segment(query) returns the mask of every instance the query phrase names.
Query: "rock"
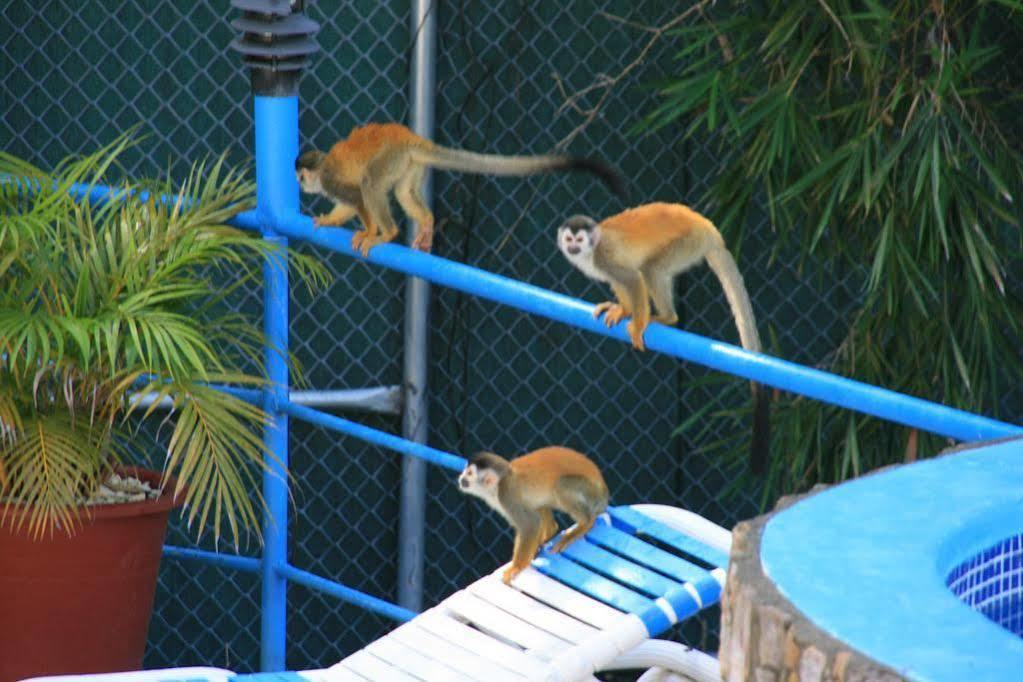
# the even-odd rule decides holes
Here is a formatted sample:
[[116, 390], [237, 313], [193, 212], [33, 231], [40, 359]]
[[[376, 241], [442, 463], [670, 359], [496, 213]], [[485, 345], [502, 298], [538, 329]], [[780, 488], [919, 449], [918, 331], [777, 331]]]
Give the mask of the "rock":
[[812, 645], [802, 652], [799, 665], [799, 677], [802, 682], [821, 682], [827, 660], [826, 654]]
[[[849, 649], [848, 645], [836, 640], [809, 621], [781, 594], [764, 571], [760, 558], [760, 545], [763, 531], [773, 512], [740, 523], [734, 528], [727, 580], [722, 601], [722, 617], [719, 656], [723, 678], [729, 682], [896, 682], [903, 679], [898, 673]], [[808, 495], [791, 495], [779, 501], [776, 511], [798, 502]], [[810, 496], [827, 486], [816, 486]]]
[[158, 498], [160, 490], [154, 490], [147, 481], [143, 481], [133, 476], [121, 476], [115, 473], [110, 476], [95, 492], [81, 503], [87, 506], [93, 505], [137, 502]]

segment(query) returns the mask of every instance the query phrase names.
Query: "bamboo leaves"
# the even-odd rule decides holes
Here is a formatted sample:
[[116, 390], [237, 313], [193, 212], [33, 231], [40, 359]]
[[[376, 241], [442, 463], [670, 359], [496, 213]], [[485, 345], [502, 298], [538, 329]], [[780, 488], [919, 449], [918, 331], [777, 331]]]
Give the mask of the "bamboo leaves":
[[[1020, 214], [1013, 202], [1023, 186], [1023, 156], [1018, 123], [1023, 86], [1003, 76], [1001, 68], [1018, 48], [998, 29], [1023, 19], [1020, 3], [910, 0], [896, 3], [804, 0], [790, 3], [719, 3], [674, 33], [680, 44], [677, 75], [660, 86], [661, 101], [637, 128], [659, 128], [678, 120], [686, 137], [707, 136], [717, 144], [722, 166], [702, 204], [734, 245], [747, 228], [751, 208], [764, 207], [780, 243], [796, 246], [802, 260], [824, 273], [838, 264], [864, 273], [857, 311], [851, 316], [847, 334], [824, 364], [831, 371], [977, 412], [997, 413], [1005, 389], [1019, 381], [1020, 316], [1019, 285], [1004, 274], [1020, 260]], [[767, 479], [774, 492], [803, 488], [818, 480], [839, 480], [901, 458], [900, 430], [862, 417], [853, 418], [811, 401], [783, 401], [774, 424], [777, 469]], [[725, 61], [714, 47], [719, 33], [734, 47], [734, 60]], [[920, 452], [932, 452], [942, 441], [921, 433]], [[809, 447], [806, 457], [791, 453]]]

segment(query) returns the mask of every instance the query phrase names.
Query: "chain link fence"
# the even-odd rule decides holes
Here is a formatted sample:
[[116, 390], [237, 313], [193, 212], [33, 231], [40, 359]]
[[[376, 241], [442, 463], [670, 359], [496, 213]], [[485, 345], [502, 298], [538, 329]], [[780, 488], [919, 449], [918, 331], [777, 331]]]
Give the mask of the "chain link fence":
[[[682, 505], [727, 526], [757, 511], [758, 491], [748, 486], [727, 493], [735, 474], [675, 429], [696, 410], [748, 408], [748, 383], [650, 353], [448, 290], [433, 288], [430, 304], [430, 444], [463, 455], [486, 448], [510, 456], [547, 444], [563, 443], [588, 453], [603, 466], [616, 504], [644, 501]], [[125, 156], [125, 174], [182, 176], [194, 160], [227, 150], [233, 161], [251, 163], [253, 129], [248, 78], [230, 44], [229, 4], [136, 0], [112, 6], [99, 0], [9, 1], [0, 8], [1, 148], [43, 165], [96, 147], [140, 121], [147, 137]], [[637, 57], [649, 34], [642, 26], [658, 25], [681, 11], [670, 1], [461, 2], [438, 3], [436, 139], [441, 144], [494, 153], [545, 153], [556, 147], [586, 118], [565, 97], [620, 71]], [[388, 451], [293, 420], [291, 433], [293, 488], [290, 563], [386, 599], [396, 599], [399, 457]], [[596, 302], [610, 295], [566, 264], [554, 246], [554, 228], [569, 214], [609, 215], [625, 207], [588, 177], [493, 178], [437, 172], [433, 181], [439, 255]], [[363, 122], [408, 119], [410, 32], [406, 2], [309, 2], [308, 14], [321, 24], [319, 52], [300, 84], [302, 146], [325, 148]], [[295, 291], [290, 341], [312, 387], [323, 389], [401, 384], [403, 276], [322, 252], [335, 276], [334, 284], [316, 295]], [[146, 667], [207, 663], [250, 672], [259, 666], [259, 576], [169, 560], [163, 562]], [[717, 169], [712, 151], [694, 143], [682, 144], [679, 126], [640, 136], [626, 132], [655, 101], [651, 84], [670, 72], [677, 46], [665, 39], [616, 85], [590, 124], [566, 146], [570, 152], [601, 157], [628, 176], [632, 205], [654, 200], [695, 202]], [[814, 364], [844, 336], [843, 315], [854, 307], [860, 279], [858, 272], [823, 283], [800, 273], [786, 253], [769, 260], [770, 230], [763, 215], [738, 255], [765, 337], [783, 358]], [[428, 477], [425, 597], [428, 606], [509, 557], [510, 535], [496, 516], [456, 491], [451, 473], [432, 468]], [[324, 667], [383, 633], [391, 622], [294, 585], [289, 588], [288, 668]], [[738, 338], [719, 284], [705, 268], [680, 277], [680, 327], [728, 341]], [[357, 415], [370, 426], [399, 433], [400, 417]], [[259, 315], [260, 291], [240, 295], [237, 306]], [[140, 433], [140, 449], [159, 453], [161, 435]], [[173, 526], [168, 542], [193, 545], [187, 528]], [[739, 439], [748, 428], [747, 415], [738, 410], [730, 434]], [[585, 110], [600, 99], [599, 87], [578, 100]], [[698, 624], [686, 636], [707, 640]], [[326, 208], [305, 200], [303, 211]]]

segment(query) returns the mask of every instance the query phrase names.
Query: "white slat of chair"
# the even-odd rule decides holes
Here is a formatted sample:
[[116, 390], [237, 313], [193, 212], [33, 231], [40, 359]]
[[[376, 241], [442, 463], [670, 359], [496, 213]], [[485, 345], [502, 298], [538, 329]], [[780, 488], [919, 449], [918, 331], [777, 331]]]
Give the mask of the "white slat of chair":
[[568, 642], [576, 643], [596, 633], [597, 629], [542, 603], [503, 583], [499, 575], [491, 575], [470, 585], [466, 590], [486, 601]]
[[352, 654], [341, 662], [346, 668], [369, 680], [385, 680], [399, 682], [418, 682], [417, 679], [388, 664], [364, 649]]
[[326, 669], [302, 671], [299, 674], [311, 682], [366, 682], [366, 678], [347, 668], [342, 663], [338, 663]]
[[419, 626], [416, 619], [399, 627], [387, 636], [425, 655], [443, 662], [473, 679], [491, 682], [522, 682], [525, 678], [497, 666], [492, 662], [461, 646], [464, 642], [450, 642]]
[[435, 607], [417, 617], [414, 622], [446, 641], [457, 642], [466, 648], [475, 652], [494, 664], [528, 679], [542, 679], [546, 669], [542, 663], [526, 655], [521, 649], [489, 636], [463, 623], [440, 609]]
[[567, 642], [531, 624], [492, 606], [478, 597], [465, 591], [460, 591], [443, 601], [439, 606], [470, 622], [479, 629], [492, 633], [496, 636], [518, 645], [543, 658], [547, 657], [567, 646]]
[[441, 662], [423, 654], [391, 637], [387, 636], [374, 641], [366, 647], [369, 652], [394, 667], [404, 671], [411, 676], [432, 682], [472, 682], [472, 679]]
[[[578, 592], [546, 576], [530, 566], [512, 581], [512, 586], [542, 602], [549, 604], [555, 608], [600, 629], [611, 627], [628, 615], [605, 604]], [[493, 574], [500, 576], [500, 571]]]

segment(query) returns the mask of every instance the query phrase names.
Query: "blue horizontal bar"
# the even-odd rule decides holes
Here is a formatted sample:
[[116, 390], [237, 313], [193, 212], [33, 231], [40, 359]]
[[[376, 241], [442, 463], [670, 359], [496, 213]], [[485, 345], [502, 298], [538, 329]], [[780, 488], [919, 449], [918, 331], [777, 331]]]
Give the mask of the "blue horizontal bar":
[[289, 401], [282, 406], [282, 410], [292, 417], [358, 438], [404, 454], [413, 456], [455, 471], [462, 471], [467, 463], [465, 459], [440, 450], [365, 426], [353, 421], [293, 403]]
[[[645, 339], [648, 349], [702, 364], [712, 368], [861, 412], [960, 440], [969, 441], [1023, 434], [1023, 427], [1001, 422], [765, 355], [746, 351], [739, 347], [655, 323], [646, 330]], [[623, 322], [609, 329], [592, 315], [592, 304], [535, 286], [412, 249], [394, 242], [375, 246], [369, 253], [368, 261], [579, 328], [594, 333], [631, 343]], [[310, 217], [297, 215], [274, 226], [280, 234], [307, 241], [346, 255], [362, 258], [351, 246], [352, 231], [342, 228], [315, 228]], [[234, 220], [237, 227], [248, 227], [256, 217], [242, 213]]]
[[256, 573], [260, 571], [261, 563], [259, 559], [232, 554], [225, 554], [171, 545], [164, 545], [163, 552], [164, 557], [182, 560], [192, 560], [213, 565], [224, 568]]
[[[715, 369], [853, 410], [963, 441], [981, 440], [1023, 434], [1023, 427], [999, 421], [761, 354], [748, 352], [739, 347], [653, 322], [644, 335], [648, 349], [702, 364]], [[368, 261], [598, 334], [631, 343], [623, 322], [608, 330], [601, 320], [592, 318], [592, 304], [522, 282], [414, 250], [396, 243], [375, 246], [370, 252]], [[344, 228], [315, 228], [310, 217], [297, 214], [273, 226], [281, 235], [304, 240], [353, 257], [362, 258], [351, 246], [352, 231]], [[263, 222], [255, 210], [238, 213], [229, 223], [241, 229], [259, 230]], [[111, 187], [79, 187], [79, 194], [98, 201], [110, 196]], [[177, 197], [162, 197], [165, 202]]]
[[[207, 383], [206, 386], [227, 393], [247, 402], [254, 403], [260, 403], [263, 399], [263, 391], [259, 389], [246, 388], [221, 384], [211, 384]], [[150, 383], [159, 376], [152, 374], [144, 374], [135, 381], [134, 386], [141, 387]], [[137, 394], [141, 396], [147, 394]]]
[[218, 384], [209, 384], [210, 387], [230, 394], [238, 398], [247, 402], [258, 404], [263, 400], [263, 391], [256, 389], [242, 388], [229, 386]]
[[404, 622], [416, 617], [416, 613], [391, 603], [329, 580], [287, 564], [278, 567], [278, 572], [290, 581], [320, 592], [326, 593], [352, 604], [377, 613], [393, 620]]

